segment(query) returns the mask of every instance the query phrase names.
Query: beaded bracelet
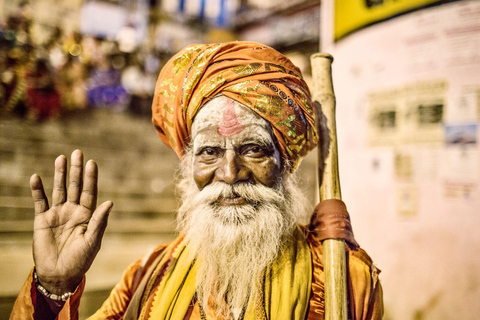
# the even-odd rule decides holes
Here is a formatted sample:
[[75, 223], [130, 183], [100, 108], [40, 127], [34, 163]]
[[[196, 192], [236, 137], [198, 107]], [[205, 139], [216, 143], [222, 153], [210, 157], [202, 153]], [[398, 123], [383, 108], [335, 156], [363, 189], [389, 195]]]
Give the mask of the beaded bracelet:
[[59, 301], [67, 301], [69, 297], [73, 294], [72, 292], [68, 292], [61, 295], [52, 294], [41, 285], [38, 280], [38, 276], [34, 270], [33, 275], [34, 281], [37, 289], [46, 297], [52, 300]]

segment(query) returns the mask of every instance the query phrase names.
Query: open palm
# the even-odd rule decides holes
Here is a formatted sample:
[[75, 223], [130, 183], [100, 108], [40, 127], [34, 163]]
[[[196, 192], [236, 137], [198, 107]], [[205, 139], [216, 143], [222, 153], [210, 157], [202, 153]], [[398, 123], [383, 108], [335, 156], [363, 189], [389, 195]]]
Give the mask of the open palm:
[[83, 179], [83, 155], [80, 150], [76, 150], [72, 153], [69, 177], [68, 192], [66, 184], [67, 178], [67, 161], [64, 156], [60, 156], [56, 159], [52, 200], [52, 207], [49, 206], [40, 177], [36, 174], [31, 177], [30, 184], [35, 207], [33, 246], [33, 253], [37, 275], [41, 284], [51, 293], [60, 294], [74, 291], [91, 265], [100, 248], [101, 242], [107, 223], [108, 215], [113, 205], [109, 200], [96, 208], [98, 171], [96, 163], [90, 160], [85, 167], [85, 179]]

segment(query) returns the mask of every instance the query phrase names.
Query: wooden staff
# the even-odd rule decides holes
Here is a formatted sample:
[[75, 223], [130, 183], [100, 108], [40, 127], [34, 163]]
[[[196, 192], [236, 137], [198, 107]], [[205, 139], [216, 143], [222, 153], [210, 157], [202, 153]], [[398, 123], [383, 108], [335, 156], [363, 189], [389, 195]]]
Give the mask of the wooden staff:
[[[335, 97], [333, 89], [331, 66], [333, 58], [330, 54], [322, 53], [316, 53], [311, 56], [311, 60], [313, 80], [313, 85], [312, 96], [314, 101], [318, 102], [321, 106], [321, 111], [318, 107], [317, 118], [317, 127], [319, 135], [318, 156], [318, 177], [320, 201], [331, 199], [336, 199], [341, 200], [341, 195], [338, 166], [338, 158], [335, 113]], [[323, 241], [325, 283], [325, 320], [347, 320], [346, 263], [345, 245], [343, 240], [327, 239]]]

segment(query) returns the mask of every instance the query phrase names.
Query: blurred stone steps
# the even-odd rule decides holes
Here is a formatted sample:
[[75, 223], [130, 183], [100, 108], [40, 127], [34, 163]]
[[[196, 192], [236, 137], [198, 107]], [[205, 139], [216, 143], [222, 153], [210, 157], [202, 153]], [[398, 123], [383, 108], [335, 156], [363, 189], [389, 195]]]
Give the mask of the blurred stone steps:
[[[36, 173], [41, 176], [48, 195], [52, 185], [54, 160], [60, 153], [68, 156], [74, 149], [81, 148], [85, 155], [85, 160], [95, 159], [99, 166], [99, 198], [108, 197], [122, 205], [121, 211], [152, 212], [161, 207], [163, 211], [173, 212], [176, 206], [172, 180], [175, 173], [177, 160], [175, 154], [161, 143], [153, 128], [150, 119], [134, 118], [107, 110], [93, 110], [89, 113], [81, 113], [69, 118], [40, 124], [14, 119], [0, 121], [0, 207], [13, 207], [24, 208], [28, 206], [27, 198], [31, 196], [28, 184], [31, 174]], [[164, 198], [169, 205], [158, 205]], [[9, 197], [21, 197], [15, 201]]]
[[120, 277], [125, 268], [149, 249], [171, 239], [175, 236], [175, 212], [177, 204], [173, 179], [177, 171], [178, 159], [174, 152], [162, 144], [148, 118], [134, 118], [127, 115], [106, 110], [90, 110], [69, 117], [39, 124], [17, 119], [0, 119], [0, 259], [6, 263], [0, 264], [0, 319], [7, 319], [15, 298], [33, 264], [31, 250], [34, 212], [29, 185], [30, 176], [34, 173], [41, 175], [47, 196], [51, 198], [55, 158], [62, 153], [69, 159], [71, 152], [79, 148], [85, 153], [85, 160], [94, 159], [99, 167], [99, 190], [98, 203], [111, 199], [114, 203], [102, 245], [102, 249], [87, 276], [87, 287], [81, 307], [81, 320], [97, 308]]

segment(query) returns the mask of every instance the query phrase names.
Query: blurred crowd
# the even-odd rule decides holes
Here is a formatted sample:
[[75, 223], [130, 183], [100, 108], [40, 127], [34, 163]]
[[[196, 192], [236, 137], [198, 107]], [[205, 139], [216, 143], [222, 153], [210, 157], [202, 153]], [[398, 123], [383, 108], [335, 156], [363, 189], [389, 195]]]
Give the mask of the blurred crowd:
[[20, 6], [17, 12], [0, 23], [0, 116], [5, 117], [13, 116], [40, 121], [66, 115], [75, 111], [93, 108], [108, 108], [140, 115], [150, 115], [150, 108], [156, 80], [160, 66], [160, 60], [156, 51], [129, 46], [128, 50], [123, 49], [121, 44], [129, 41], [128, 36], [132, 34], [124, 31], [121, 39], [105, 39], [100, 37], [88, 36], [75, 32], [65, 35], [60, 27], [51, 28], [49, 35], [40, 44], [33, 40], [32, 29], [33, 21], [27, 4]]

